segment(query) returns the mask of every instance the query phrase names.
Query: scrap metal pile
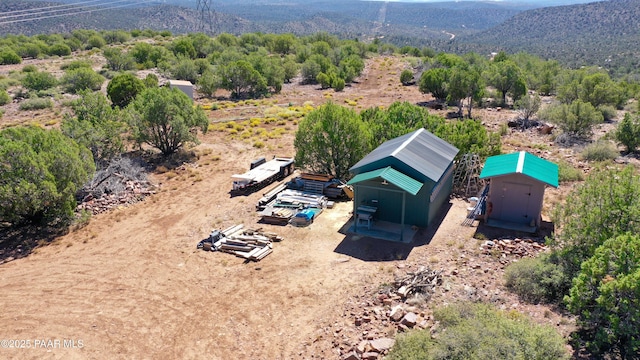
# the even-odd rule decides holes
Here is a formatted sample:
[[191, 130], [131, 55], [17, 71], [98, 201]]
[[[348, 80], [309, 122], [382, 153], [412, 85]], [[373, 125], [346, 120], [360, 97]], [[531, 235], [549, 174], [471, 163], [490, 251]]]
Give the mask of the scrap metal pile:
[[286, 225], [299, 213], [307, 209], [319, 209], [313, 212], [308, 220], [310, 222], [325, 208], [329, 206], [329, 203], [334, 204], [327, 200], [326, 196], [322, 195], [305, 193], [301, 191], [286, 189], [278, 193], [273, 201], [268, 204], [261, 212], [261, 222], [266, 223], [280, 225]]
[[244, 225], [240, 224], [229, 227], [223, 231], [213, 230], [209, 237], [199, 242], [197, 247], [206, 251], [217, 251], [226, 252], [251, 261], [259, 261], [271, 253], [273, 248], [273, 242], [278, 242], [283, 240], [283, 238], [274, 233], [266, 232], [262, 232], [261, 229], [244, 229]]

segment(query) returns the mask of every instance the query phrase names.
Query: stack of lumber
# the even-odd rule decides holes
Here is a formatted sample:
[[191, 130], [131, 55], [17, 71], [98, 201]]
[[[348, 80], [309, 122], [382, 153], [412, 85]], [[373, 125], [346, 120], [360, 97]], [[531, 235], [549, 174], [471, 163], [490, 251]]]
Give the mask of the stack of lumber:
[[298, 178], [302, 185], [303, 190], [308, 193], [319, 194], [327, 196], [328, 198], [337, 199], [342, 197], [348, 195], [343, 189], [346, 184], [330, 175], [324, 174], [302, 173]]
[[305, 173], [301, 173], [299, 177], [302, 179], [308, 180], [312, 180], [326, 182], [331, 181], [334, 177], [328, 174]]
[[256, 230], [250, 229], [244, 229], [244, 225], [240, 224], [228, 228], [222, 231], [222, 236], [210, 246], [212, 251], [220, 251], [230, 253], [248, 260], [255, 261], [259, 261], [273, 252], [273, 242], [282, 241], [282, 237], [270, 232], [262, 232], [260, 228]]
[[327, 203], [327, 199], [324, 195], [310, 194], [294, 190], [288, 189], [279, 193], [276, 198], [275, 206], [280, 208], [280, 205], [300, 205], [305, 208], [311, 207], [318, 208], [325, 208]]
[[264, 210], [269, 202], [270, 202], [281, 192], [286, 189], [286, 184], [282, 183], [279, 183], [279, 184], [275, 186], [265, 193], [263, 195], [258, 201], [256, 208], [258, 210]]
[[261, 222], [270, 224], [279, 225], [284, 225], [288, 224], [289, 220], [297, 213], [297, 209], [282, 208], [278, 207], [269, 206], [263, 210], [261, 214]]

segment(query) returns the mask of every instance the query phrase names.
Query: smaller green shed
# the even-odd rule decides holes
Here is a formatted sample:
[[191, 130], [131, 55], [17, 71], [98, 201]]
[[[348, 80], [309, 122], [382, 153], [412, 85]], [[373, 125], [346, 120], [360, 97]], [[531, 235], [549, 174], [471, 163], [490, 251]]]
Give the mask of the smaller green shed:
[[479, 178], [490, 180], [488, 195], [486, 202], [485, 220], [488, 225], [498, 227], [534, 232], [541, 223], [541, 214], [545, 189], [547, 185], [558, 188], [558, 165], [529, 153], [523, 151], [514, 153], [489, 157], [486, 161]]

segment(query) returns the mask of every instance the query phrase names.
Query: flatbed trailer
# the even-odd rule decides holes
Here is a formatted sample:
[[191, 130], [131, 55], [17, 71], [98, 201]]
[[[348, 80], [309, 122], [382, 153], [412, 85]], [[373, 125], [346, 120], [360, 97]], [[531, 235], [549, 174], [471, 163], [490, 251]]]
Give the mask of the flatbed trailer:
[[275, 181], [282, 180], [293, 172], [294, 168], [294, 158], [275, 157], [273, 160], [266, 161], [262, 158], [252, 162], [250, 170], [243, 174], [236, 174], [232, 175], [233, 185], [232, 192], [243, 194], [251, 193], [268, 185]]

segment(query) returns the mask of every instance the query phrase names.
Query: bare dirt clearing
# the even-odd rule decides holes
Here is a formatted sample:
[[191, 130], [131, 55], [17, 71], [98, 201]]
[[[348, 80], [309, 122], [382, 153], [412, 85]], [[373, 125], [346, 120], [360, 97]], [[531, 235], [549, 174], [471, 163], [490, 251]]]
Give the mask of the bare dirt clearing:
[[[230, 175], [245, 171], [251, 160], [262, 156], [293, 155], [293, 122], [282, 137], [269, 140], [263, 149], [215, 130], [205, 135], [197, 149], [202, 154], [197, 162], [151, 177], [160, 190], [142, 202], [93, 217], [88, 225], [34, 251], [30, 256], [0, 265], [0, 286], [2, 290], [0, 321], [3, 338], [32, 340], [31, 349], [0, 349], [1, 358], [111, 359], [118, 358], [189, 359], [266, 359], [339, 358], [361, 339], [395, 335], [397, 328], [392, 324], [374, 321], [357, 327], [355, 320], [377, 304], [375, 294], [381, 284], [392, 282], [394, 273], [402, 273], [422, 265], [444, 270], [444, 282], [426, 308], [420, 310], [420, 318], [428, 322], [431, 307], [462, 299], [485, 300], [532, 315], [537, 321], [557, 325], [565, 335], [571, 330], [571, 323], [544, 306], [524, 305], [502, 288], [502, 258], [482, 255], [473, 236], [477, 229], [460, 225], [466, 215], [467, 202], [454, 198], [439, 228], [423, 231], [419, 246], [398, 249], [393, 243], [370, 242], [340, 233], [340, 229], [350, 220], [351, 203], [345, 202], [325, 211], [309, 228], [297, 228], [257, 224], [255, 204], [263, 191], [248, 196], [230, 197]], [[316, 106], [328, 100], [360, 109], [403, 101], [415, 103], [426, 100], [416, 87], [402, 87], [397, 80], [405, 62], [390, 57], [370, 60], [360, 82], [340, 93], [324, 92], [312, 86], [288, 85], [273, 100], [279, 104], [301, 104], [309, 100]], [[247, 263], [228, 254], [197, 251], [196, 244], [214, 228], [225, 228], [239, 222], [283, 235], [285, 241], [274, 244], [274, 253], [257, 263]], [[262, 108], [247, 106], [209, 112], [213, 121], [230, 118], [247, 119], [262, 112]], [[34, 339], [82, 340], [82, 349], [32, 348]], [[478, 110], [475, 114], [494, 127], [513, 114]], [[513, 140], [507, 148], [531, 149], [532, 144]], [[9, 110], [1, 121], [12, 123]]]

